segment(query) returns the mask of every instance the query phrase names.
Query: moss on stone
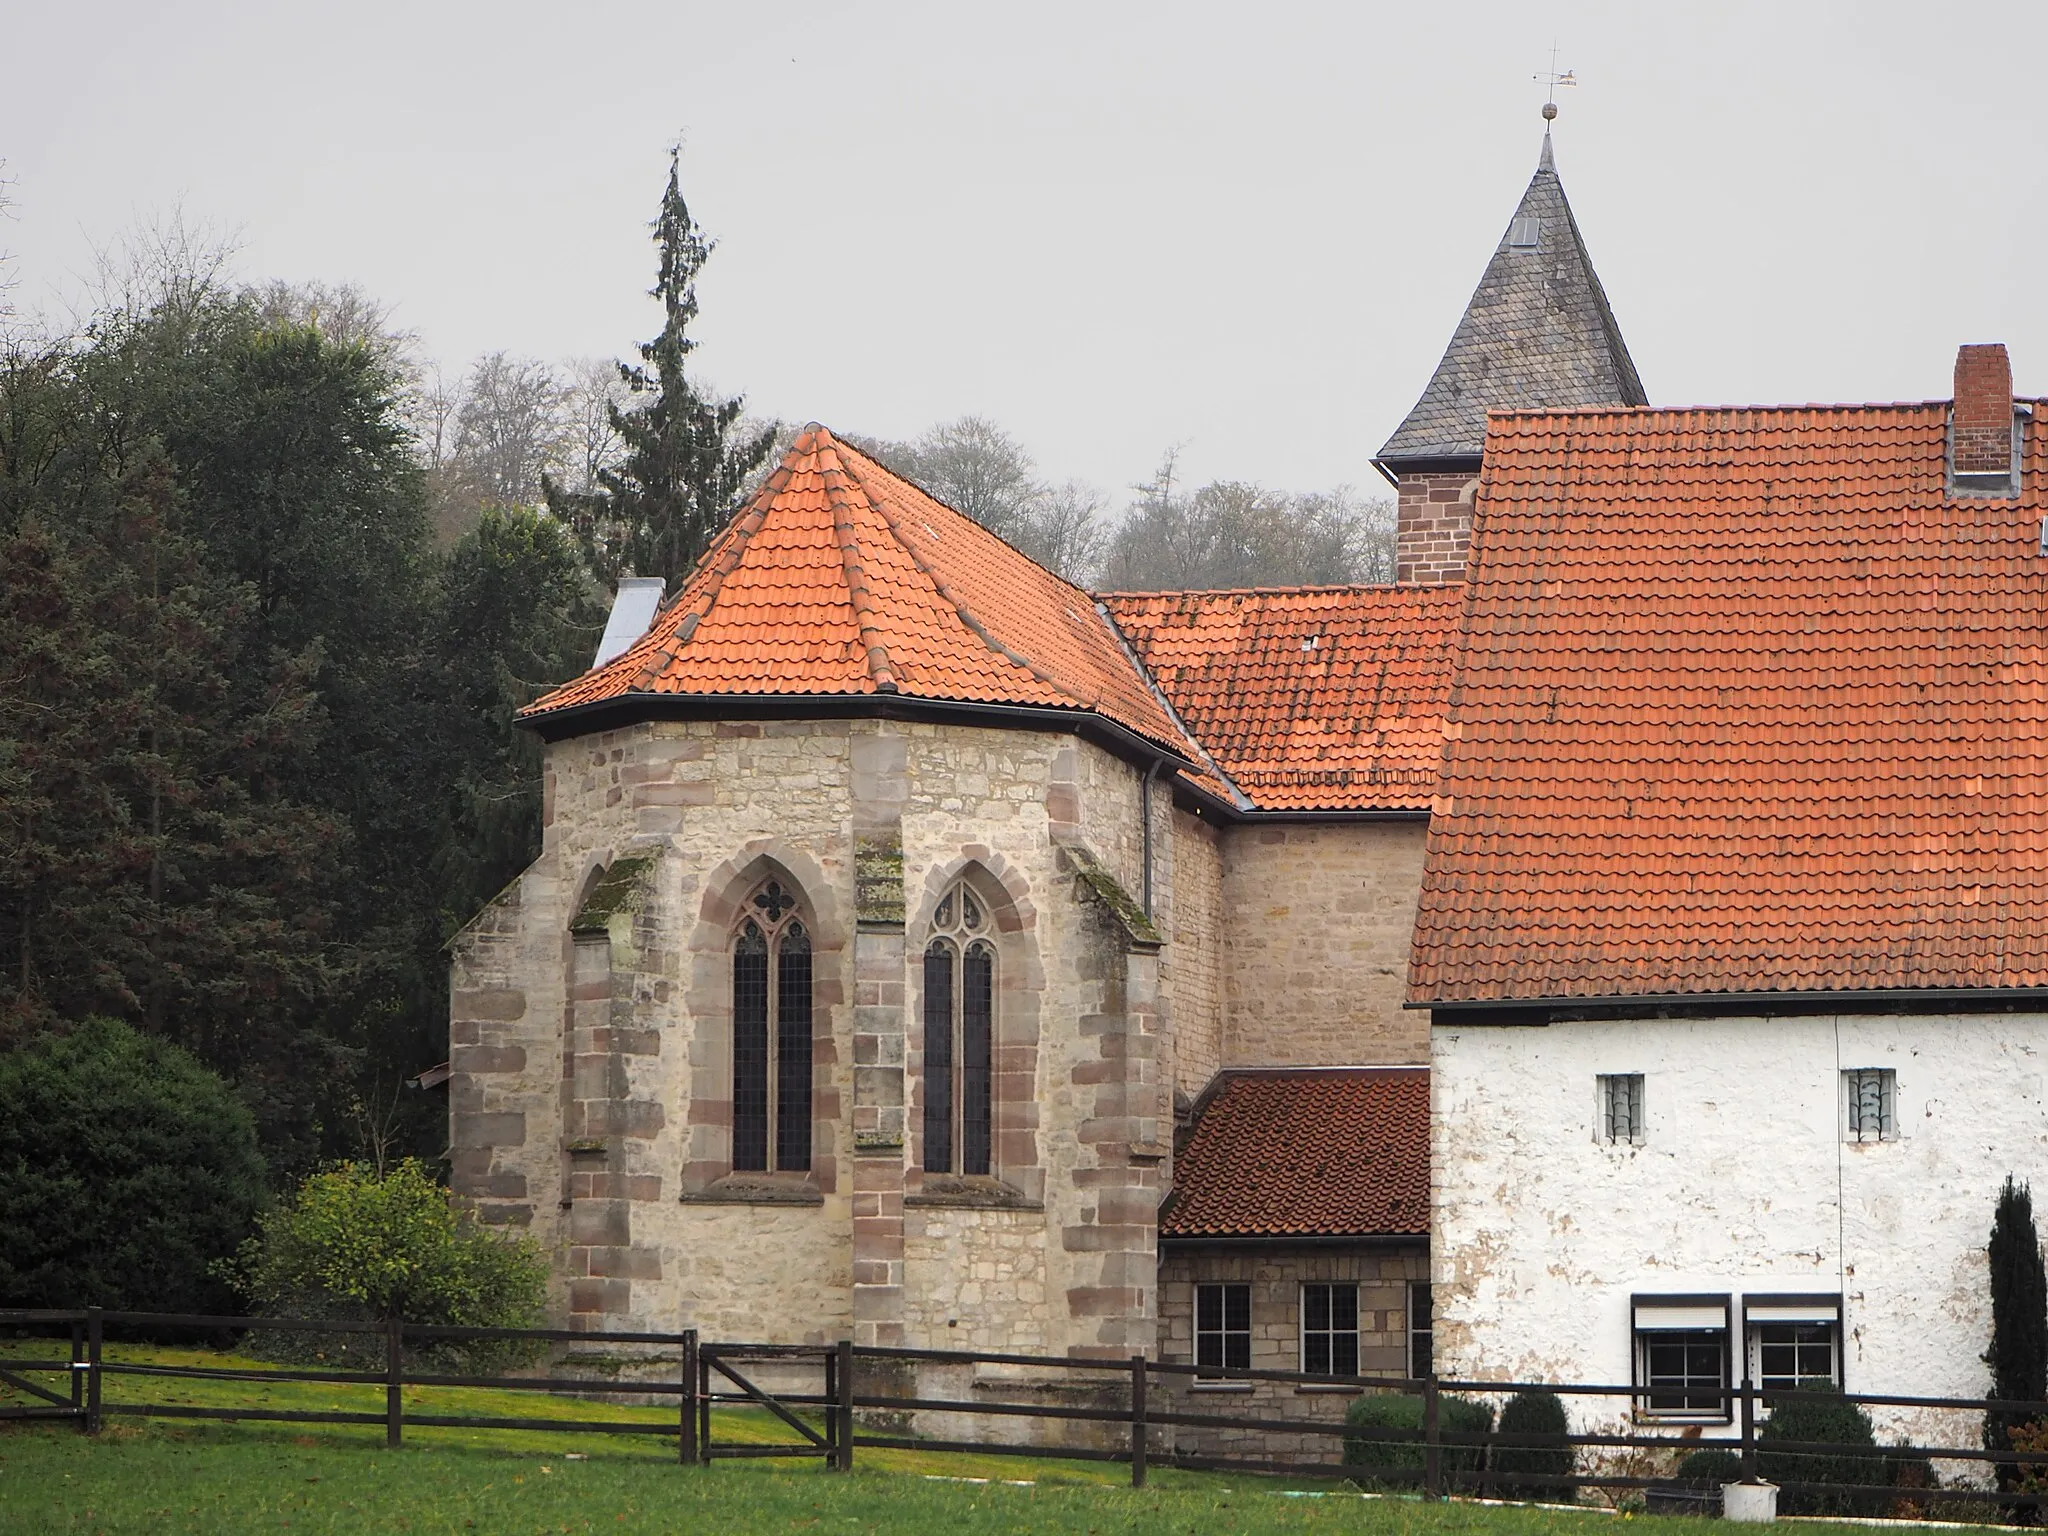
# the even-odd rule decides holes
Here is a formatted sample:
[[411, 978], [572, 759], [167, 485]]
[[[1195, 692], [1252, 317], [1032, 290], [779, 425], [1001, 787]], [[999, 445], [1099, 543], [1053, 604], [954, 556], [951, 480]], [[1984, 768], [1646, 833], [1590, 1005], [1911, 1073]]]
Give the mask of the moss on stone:
[[571, 923], [571, 933], [607, 933], [614, 917], [635, 910], [645, 891], [647, 879], [656, 861], [656, 854], [642, 853], [622, 856], [613, 862], [595, 884]]
[[856, 917], [863, 922], [904, 923], [906, 916], [904, 889], [904, 857], [900, 834], [864, 834], [855, 839]]
[[1075, 873], [1081, 889], [1093, 895], [1110, 913], [1134, 945], [1156, 948], [1163, 943], [1162, 937], [1138, 901], [1129, 894], [1091, 851], [1077, 844], [1064, 844], [1061, 849]]

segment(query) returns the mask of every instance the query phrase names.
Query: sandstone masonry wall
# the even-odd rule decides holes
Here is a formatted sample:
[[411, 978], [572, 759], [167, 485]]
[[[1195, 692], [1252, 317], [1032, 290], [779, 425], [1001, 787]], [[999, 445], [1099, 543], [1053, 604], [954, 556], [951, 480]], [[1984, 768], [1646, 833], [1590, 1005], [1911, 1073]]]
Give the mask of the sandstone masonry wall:
[[1425, 1064], [1429, 1058], [1427, 1015], [1402, 1008], [1409, 946], [1421, 879], [1426, 823], [1415, 821], [1236, 826], [1223, 838], [1222, 959], [1226, 1001], [1225, 1066]]
[[1478, 471], [1476, 461], [1472, 469], [1445, 473], [1402, 473], [1397, 493], [1397, 577], [1398, 581], [1431, 584], [1463, 581], [1468, 553]]
[[1172, 1087], [1177, 1095], [1192, 1100], [1207, 1085], [1224, 1063], [1224, 997], [1222, 979], [1223, 834], [1217, 826], [1182, 810], [1173, 813], [1170, 946], [1164, 958], [1164, 973], [1171, 998], [1175, 1068]]

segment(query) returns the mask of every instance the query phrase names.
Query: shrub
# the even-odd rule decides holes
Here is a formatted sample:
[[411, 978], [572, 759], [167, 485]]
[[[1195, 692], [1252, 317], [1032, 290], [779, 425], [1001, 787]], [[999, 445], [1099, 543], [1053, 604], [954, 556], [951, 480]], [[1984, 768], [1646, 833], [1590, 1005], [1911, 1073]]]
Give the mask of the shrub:
[[1687, 1455], [1678, 1465], [1675, 1476], [1681, 1482], [1711, 1483], [1717, 1485], [1741, 1480], [1741, 1457], [1737, 1451], [1716, 1448], [1697, 1450]]
[[[1423, 1399], [1418, 1395], [1361, 1396], [1350, 1404], [1345, 1420], [1347, 1431], [1385, 1431], [1385, 1436], [1347, 1433], [1344, 1442], [1344, 1461], [1347, 1466], [1389, 1470], [1423, 1470], [1426, 1450], [1423, 1434]], [[1494, 1415], [1490, 1405], [1449, 1395], [1439, 1397], [1439, 1429], [1445, 1433], [1485, 1434], [1492, 1428]], [[1441, 1448], [1441, 1464], [1447, 1484], [1472, 1482], [1482, 1464], [1483, 1446], [1446, 1445]]]
[[[342, 1164], [306, 1178], [290, 1202], [264, 1215], [261, 1234], [244, 1246], [238, 1269], [244, 1290], [271, 1315], [380, 1321], [395, 1314], [410, 1323], [467, 1327], [530, 1327], [540, 1323], [548, 1270], [539, 1246], [530, 1238], [505, 1236], [482, 1226], [452, 1203], [449, 1191], [431, 1180], [418, 1162], [408, 1159], [381, 1176], [367, 1163]], [[375, 1335], [322, 1335], [313, 1347], [326, 1359], [382, 1361], [382, 1340]], [[529, 1358], [539, 1350], [506, 1341], [422, 1351], [478, 1365]], [[251, 1343], [281, 1357], [305, 1352], [290, 1334], [263, 1333]]]
[[210, 1270], [248, 1235], [268, 1191], [252, 1116], [224, 1081], [178, 1047], [108, 1019], [91, 1019], [69, 1034], [45, 1037], [0, 1056], [0, 1306], [54, 1308], [100, 1307], [213, 1314], [233, 1310], [232, 1294]]
[[[1576, 1496], [1576, 1489], [1568, 1483], [1523, 1484], [1516, 1481], [1516, 1474], [1538, 1474], [1567, 1477], [1575, 1470], [1576, 1450], [1569, 1446], [1552, 1447], [1500, 1445], [1494, 1449], [1492, 1468], [1498, 1476], [1498, 1493], [1503, 1498], [1571, 1502]], [[1501, 1436], [1561, 1436], [1570, 1433], [1569, 1419], [1561, 1399], [1553, 1391], [1540, 1390], [1515, 1394], [1503, 1407], [1498, 1421]]]
[[[1796, 1482], [1881, 1485], [1888, 1481], [1886, 1458], [1876, 1447], [1871, 1421], [1862, 1408], [1841, 1398], [1824, 1382], [1802, 1383], [1800, 1396], [1776, 1400], [1757, 1432], [1757, 1464], [1760, 1477], [1774, 1483]], [[1779, 1499], [1780, 1512], [1791, 1514], [1873, 1515], [1882, 1513], [1889, 1499], [1878, 1493], [1799, 1492], [1788, 1490]], [[1840, 1449], [1824, 1452], [1791, 1452], [1771, 1449], [1778, 1442], [1824, 1443]]]

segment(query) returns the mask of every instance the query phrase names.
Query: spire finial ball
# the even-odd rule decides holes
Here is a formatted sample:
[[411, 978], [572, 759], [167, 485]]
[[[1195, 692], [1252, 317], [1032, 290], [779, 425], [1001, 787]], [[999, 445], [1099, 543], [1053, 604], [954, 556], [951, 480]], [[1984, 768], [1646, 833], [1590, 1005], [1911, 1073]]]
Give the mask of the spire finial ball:
[[1558, 108], [1554, 102], [1546, 102], [1542, 109], [1542, 116], [1547, 121], [1555, 120], [1558, 114]]

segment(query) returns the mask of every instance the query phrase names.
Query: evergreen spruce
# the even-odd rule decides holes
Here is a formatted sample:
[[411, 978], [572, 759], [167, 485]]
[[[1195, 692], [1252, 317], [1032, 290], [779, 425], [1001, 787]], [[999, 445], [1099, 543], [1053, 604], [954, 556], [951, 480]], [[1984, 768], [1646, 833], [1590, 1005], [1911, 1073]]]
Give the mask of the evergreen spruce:
[[[1992, 1343], [1985, 1360], [1992, 1368], [1991, 1398], [2039, 1403], [2048, 1399], [2048, 1289], [2028, 1186], [2007, 1177], [1999, 1197], [1988, 1247], [1992, 1310]], [[2010, 1431], [2034, 1415], [1994, 1410], [1987, 1413], [1983, 1432], [1987, 1450], [2010, 1450]], [[2018, 1484], [2020, 1467], [2002, 1462], [1997, 1467], [2000, 1488], [2010, 1490]]]
[[598, 491], [570, 494], [549, 480], [543, 483], [549, 509], [578, 533], [593, 572], [609, 585], [625, 574], [662, 575], [674, 589], [738, 506], [741, 496], [771, 449], [772, 429], [744, 429], [742, 397], [721, 399], [700, 389], [688, 376], [685, 363], [697, 344], [687, 333], [699, 310], [694, 283], [713, 247], [689, 213], [679, 187], [679, 151], [672, 151], [669, 179], [653, 229], [659, 253], [658, 281], [651, 294], [663, 304], [664, 322], [660, 335], [640, 346], [641, 365], [621, 365], [621, 376], [639, 403], [627, 409], [610, 406], [610, 421], [627, 450], [619, 467], [598, 470]]

